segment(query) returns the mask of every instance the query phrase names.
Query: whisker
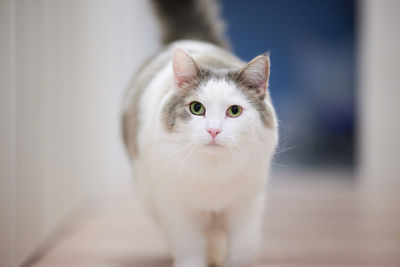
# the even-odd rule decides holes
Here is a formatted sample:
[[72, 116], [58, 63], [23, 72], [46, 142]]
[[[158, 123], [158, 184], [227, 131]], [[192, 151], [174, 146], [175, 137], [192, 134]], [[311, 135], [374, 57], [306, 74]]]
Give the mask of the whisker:
[[144, 161], [143, 162], [143, 163], [148, 164], [148, 163], [152, 164], [155, 162], [154, 161], [166, 159], [168, 160], [166, 163], [164, 168], [161, 168], [157, 170], [151, 169], [150, 171], [146, 172], [141, 171], [143, 175], [157, 175], [163, 173], [163, 174], [170, 170], [170, 168], [174, 166], [174, 159], [170, 156], [175, 156], [181, 153], [185, 152], [186, 149], [192, 145], [194, 144], [190, 143], [187, 143], [178, 150], [168, 154], [161, 156], [155, 157], [151, 159]]
[[156, 156], [145, 161], [153, 161], [162, 159], [171, 157], [172, 156], [178, 154], [184, 150], [189, 146], [192, 144], [190, 143], [186, 143], [186, 144], [182, 146], [176, 150], [172, 152], [163, 154], [161, 155]]
[[176, 184], [181, 177], [182, 172], [185, 165], [188, 160], [189, 160], [193, 153], [197, 148], [197, 146], [193, 146], [193, 147], [189, 152], [187, 156], [179, 161], [179, 169], [174, 179], [173, 180], [169, 185], [169, 189], [166, 191], [172, 191], [172, 189]]
[[275, 162], [274, 160], [271, 160], [271, 165], [273, 165], [279, 167], [288, 168], [289, 166], [285, 164]]
[[253, 151], [245, 146], [243, 146], [239, 143], [236, 143], [235, 146], [241, 150], [241, 151], [252, 154], [257, 156], [264, 157], [267, 155], [262, 153], [257, 153], [257, 151]]
[[248, 169], [244, 162], [240, 161], [240, 158], [237, 158], [237, 156], [231, 148], [229, 146], [229, 151], [230, 151], [232, 156], [234, 160], [239, 166], [246, 175], [247, 173], [251, 174], [250, 176], [248, 175], [245, 176], [250, 179], [253, 184], [255, 184], [256, 180], [256, 179], [258, 176], [254, 174], [251, 170]]
[[277, 150], [276, 148], [275, 154], [279, 154], [284, 153], [297, 148], [301, 146], [299, 145], [291, 145], [293, 146], [286, 147], [278, 146]]

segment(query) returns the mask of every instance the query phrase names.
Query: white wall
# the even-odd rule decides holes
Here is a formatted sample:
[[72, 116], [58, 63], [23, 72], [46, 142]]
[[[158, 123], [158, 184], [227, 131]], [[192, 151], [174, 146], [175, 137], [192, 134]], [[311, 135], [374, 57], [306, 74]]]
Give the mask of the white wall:
[[151, 9], [147, 1], [109, 0], [100, 1], [92, 0], [46, 0], [24, 1], [1, 0], [0, 5], [0, 30], [1, 38], [0, 47], [1, 91], [0, 106], [1, 130], [0, 143], [1, 185], [0, 266], [15, 266], [21, 263], [71, 211], [100, 196], [107, 195], [118, 186], [129, 186], [128, 168], [119, 135], [119, 113], [122, 94], [135, 68], [159, 48], [158, 30], [154, 16], [150, 15]]
[[400, 19], [399, 15], [400, 7], [400, 0], [387, 0], [383, 1], [373, 0], [361, 1], [360, 33], [359, 47], [361, 48], [359, 65], [360, 69], [359, 100], [360, 107], [359, 111], [360, 123], [359, 131], [360, 139], [360, 174], [366, 187], [370, 189], [387, 189], [400, 190], [400, 114], [399, 110], [400, 96], [400, 73], [399, 69], [400, 57]]
[[15, 125], [15, 94], [13, 82], [13, 33], [13, 17], [12, 13], [13, 7], [11, 0], [0, 1], [0, 126], [0, 219], [0, 266], [14, 266], [13, 261], [14, 257], [13, 253], [14, 241], [13, 235], [14, 231], [14, 194], [15, 172], [14, 163], [15, 151], [14, 147]]

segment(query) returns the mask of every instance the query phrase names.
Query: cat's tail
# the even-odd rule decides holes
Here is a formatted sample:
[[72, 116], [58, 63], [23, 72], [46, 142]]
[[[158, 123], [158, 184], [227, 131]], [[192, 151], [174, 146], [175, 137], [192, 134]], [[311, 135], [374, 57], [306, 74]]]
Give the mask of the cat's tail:
[[163, 30], [163, 36], [162, 40], [165, 45], [175, 41], [185, 39], [190, 39], [209, 42], [225, 48], [229, 48], [228, 40], [226, 38], [224, 34], [225, 25], [219, 14], [219, 6], [216, 0], [152, 0], [159, 17]]

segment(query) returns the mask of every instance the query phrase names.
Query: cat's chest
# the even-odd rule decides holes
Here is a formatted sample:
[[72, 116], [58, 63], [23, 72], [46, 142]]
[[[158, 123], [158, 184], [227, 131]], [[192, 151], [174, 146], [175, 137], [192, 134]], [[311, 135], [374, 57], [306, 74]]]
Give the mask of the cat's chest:
[[172, 166], [169, 170], [169, 174], [176, 177], [185, 177], [186, 180], [193, 181], [202, 181], [206, 183], [229, 180], [235, 178], [248, 176], [249, 174], [245, 167], [237, 163], [230, 153], [219, 152], [211, 153], [198, 153], [189, 151], [188, 153], [180, 154], [171, 157], [169, 162], [164, 161], [160, 164], [165, 164], [169, 165], [171, 161], [173, 162]]
[[215, 210], [220, 210], [230, 205], [232, 201], [242, 195], [246, 195], [251, 194], [260, 189], [264, 183], [265, 179], [264, 173], [262, 169], [250, 171], [230, 158], [214, 158], [211, 156], [206, 160], [193, 157], [193, 159], [180, 165], [178, 164], [165, 175], [170, 175], [166, 180], [172, 183], [172, 189], [174, 196], [180, 200], [180, 202], [193, 206], [200, 209]]

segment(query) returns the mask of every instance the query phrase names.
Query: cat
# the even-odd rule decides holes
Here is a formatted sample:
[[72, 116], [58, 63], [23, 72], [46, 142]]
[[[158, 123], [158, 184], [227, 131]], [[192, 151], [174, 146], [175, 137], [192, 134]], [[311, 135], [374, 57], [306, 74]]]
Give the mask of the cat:
[[152, 0], [161, 20], [166, 47], [141, 67], [134, 77], [124, 97], [122, 120], [123, 138], [131, 161], [135, 186], [144, 204], [159, 224], [165, 234], [176, 267], [205, 267], [211, 265], [229, 267], [249, 266], [254, 262], [260, 246], [266, 184], [270, 165], [278, 141], [277, 119], [270, 97], [268, 86], [270, 63], [268, 54], [259, 55], [248, 63], [242, 61], [230, 52], [223, 31], [222, 22], [218, 15], [216, 1], [176, 0]]

